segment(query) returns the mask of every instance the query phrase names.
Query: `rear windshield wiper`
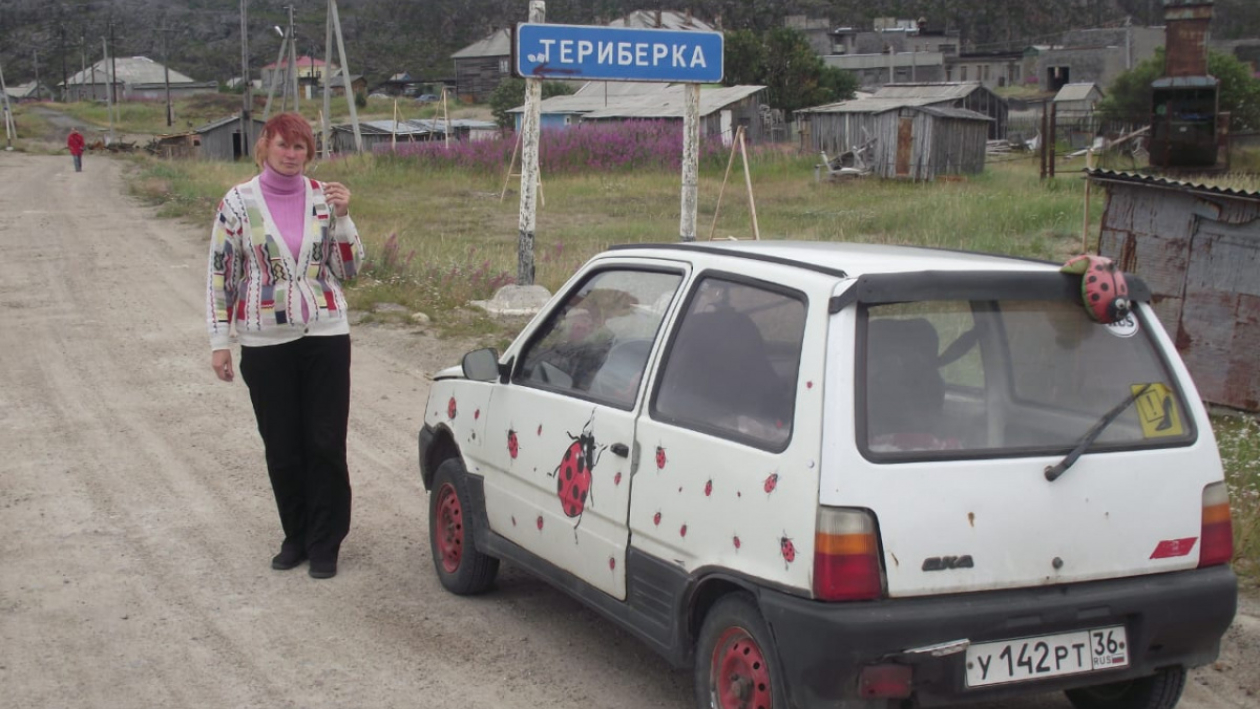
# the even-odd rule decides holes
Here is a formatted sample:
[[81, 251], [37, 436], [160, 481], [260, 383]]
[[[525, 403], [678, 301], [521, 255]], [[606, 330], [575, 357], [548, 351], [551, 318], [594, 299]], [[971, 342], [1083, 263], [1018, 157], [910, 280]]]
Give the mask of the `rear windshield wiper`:
[[1130, 394], [1114, 407], [1105, 413], [1085, 434], [1063, 460], [1055, 465], [1046, 467], [1044, 473], [1046, 479], [1052, 482], [1056, 480], [1073, 465], [1086, 450], [1091, 446], [1107, 427], [1119, 417], [1125, 410], [1150, 389], [1153, 384], [1148, 382], [1139, 389]]

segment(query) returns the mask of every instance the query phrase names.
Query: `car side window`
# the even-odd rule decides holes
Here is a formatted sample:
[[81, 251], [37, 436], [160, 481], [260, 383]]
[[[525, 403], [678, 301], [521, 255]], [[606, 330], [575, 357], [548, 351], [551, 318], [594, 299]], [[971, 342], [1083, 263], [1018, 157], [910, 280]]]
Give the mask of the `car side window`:
[[791, 436], [806, 309], [803, 297], [762, 286], [716, 277], [703, 278], [678, 326], [665, 361], [652, 410], [653, 417], [769, 450], [784, 450]]
[[521, 365], [514, 376], [515, 382], [570, 394], [625, 409], [633, 408], [647, 361], [665, 313], [682, 279], [679, 273], [621, 269], [599, 271], [590, 277], [555, 310], [522, 352]]

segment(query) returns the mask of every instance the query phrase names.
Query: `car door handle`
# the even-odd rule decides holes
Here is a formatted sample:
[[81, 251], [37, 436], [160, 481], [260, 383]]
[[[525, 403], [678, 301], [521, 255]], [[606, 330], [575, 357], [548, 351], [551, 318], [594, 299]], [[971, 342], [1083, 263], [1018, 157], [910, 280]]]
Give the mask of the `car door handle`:
[[629, 454], [629, 447], [623, 443], [615, 443], [610, 446], [611, 452], [620, 457], [627, 457]]

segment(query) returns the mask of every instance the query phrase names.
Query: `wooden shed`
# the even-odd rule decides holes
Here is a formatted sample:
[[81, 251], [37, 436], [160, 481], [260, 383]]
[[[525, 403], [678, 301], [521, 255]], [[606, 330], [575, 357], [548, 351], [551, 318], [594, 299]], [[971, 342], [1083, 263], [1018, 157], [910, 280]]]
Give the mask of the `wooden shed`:
[[929, 181], [946, 174], [978, 174], [984, 170], [987, 137], [992, 119], [985, 115], [965, 109], [918, 105], [912, 100], [870, 98], [822, 106], [798, 112], [805, 123], [814, 151], [825, 151], [833, 157], [851, 149], [868, 146], [866, 160], [875, 175], [882, 177]]
[[993, 119], [988, 125], [988, 139], [1006, 139], [1009, 116], [1009, 103], [978, 81], [948, 82], [893, 83], [882, 86], [874, 94], [872, 98], [914, 101], [918, 105], [932, 106], [940, 108], [960, 108], [976, 112]]
[[1260, 192], [1246, 192], [1129, 173], [1092, 170], [1088, 178], [1106, 188], [1108, 196], [1098, 243], [1098, 253], [1115, 259], [1124, 270], [1140, 275], [1151, 289], [1153, 307], [1191, 373], [1203, 400], [1246, 411], [1260, 411], [1260, 268]]
[[455, 65], [457, 94], [461, 101], [476, 103], [485, 102], [501, 81], [511, 76], [512, 35], [510, 30], [505, 28], [499, 30], [451, 55]]
[[251, 117], [251, 128], [248, 139], [243, 139], [241, 132], [242, 122], [239, 114], [210, 123], [193, 131], [199, 136], [201, 146], [199, 154], [202, 159], [233, 160], [253, 155], [254, 145], [261, 133], [265, 122]]

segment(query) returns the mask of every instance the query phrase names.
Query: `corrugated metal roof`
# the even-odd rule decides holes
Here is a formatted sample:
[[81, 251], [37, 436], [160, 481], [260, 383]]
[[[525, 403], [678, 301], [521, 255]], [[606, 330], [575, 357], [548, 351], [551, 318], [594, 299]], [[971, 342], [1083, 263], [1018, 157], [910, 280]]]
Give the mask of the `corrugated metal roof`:
[[[371, 134], [422, 135], [432, 133], [446, 133], [447, 122], [439, 119], [410, 119], [405, 121], [381, 120], [359, 121], [360, 132]], [[495, 122], [469, 119], [452, 119], [448, 125], [453, 129], [459, 129], [463, 128], [484, 130], [498, 128]], [[345, 131], [353, 130], [352, 124], [335, 125], [333, 129]]]
[[667, 10], [661, 11], [659, 27], [657, 23], [656, 11], [638, 10], [608, 23], [607, 27], [624, 27], [646, 29], [658, 29], [708, 31], [715, 31], [714, 27], [694, 17], [689, 17], [684, 13]]
[[1184, 77], [1181, 76], [1177, 77], [1166, 77], [1160, 78], [1151, 83], [1153, 88], [1205, 88], [1217, 86], [1218, 81], [1215, 77], [1209, 76], [1204, 76]]
[[[116, 65], [116, 82], [126, 84], [163, 84], [165, 80], [165, 66], [142, 55], [132, 57], [117, 57], [114, 61]], [[67, 81], [67, 85], [90, 84], [93, 80], [93, 68], [95, 72], [95, 84], [107, 84], [105, 60], [102, 59], [86, 70], [76, 73]], [[169, 80], [171, 84], [192, 83], [201, 83], [175, 70], [169, 70]]]
[[1094, 180], [1147, 185], [1235, 197], [1251, 200], [1260, 200], [1260, 191], [1248, 191], [1176, 180], [1164, 177], [1109, 170], [1095, 169], [1086, 171], [1087, 175]]
[[935, 116], [967, 120], [972, 120], [990, 122], [995, 120], [991, 117], [978, 112], [967, 109], [939, 106], [922, 106], [915, 109]]
[[1071, 83], [1063, 86], [1055, 96], [1053, 101], [1057, 102], [1064, 101], [1080, 101], [1087, 100], [1090, 96], [1091, 92], [1096, 91], [1101, 95], [1103, 92], [1097, 85], [1091, 82], [1083, 83]]
[[491, 35], [460, 50], [451, 55], [451, 59], [471, 58], [497, 56], [507, 56], [511, 54], [511, 38], [509, 29], [504, 28], [496, 31]]
[[[239, 122], [241, 117], [237, 114], [220, 119], [204, 125], [195, 129], [194, 132], [199, 133], [204, 133], [234, 122]], [[264, 122], [255, 118], [251, 118], [252, 123], [256, 126], [263, 126]]]
[[[682, 84], [657, 84], [659, 88], [654, 91], [617, 96], [610, 93], [607, 99], [599, 91], [565, 96], [555, 96], [541, 102], [540, 109], [543, 114], [583, 114], [592, 118], [632, 117], [641, 118], [670, 118], [683, 116], [684, 100]], [[765, 86], [741, 85], [743, 86], [702, 88], [700, 94], [700, 115], [706, 115], [763, 90]], [[521, 113], [524, 106], [510, 109], [509, 113]]]
[[658, 82], [606, 81], [590, 81], [583, 84], [574, 94], [578, 96], [597, 96], [602, 99], [605, 95], [609, 97], [647, 94], [657, 92], [667, 88], [668, 84]]
[[939, 101], [959, 99], [964, 98], [979, 89], [983, 88], [981, 82], [943, 82], [929, 83], [897, 83], [884, 85], [875, 91], [874, 98], [929, 98]]
[[920, 107], [942, 102], [939, 98], [885, 98], [876, 96], [872, 98], [851, 100], [809, 108], [803, 109], [799, 112], [816, 113], [881, 113], [886, 111], [909, 107]]

